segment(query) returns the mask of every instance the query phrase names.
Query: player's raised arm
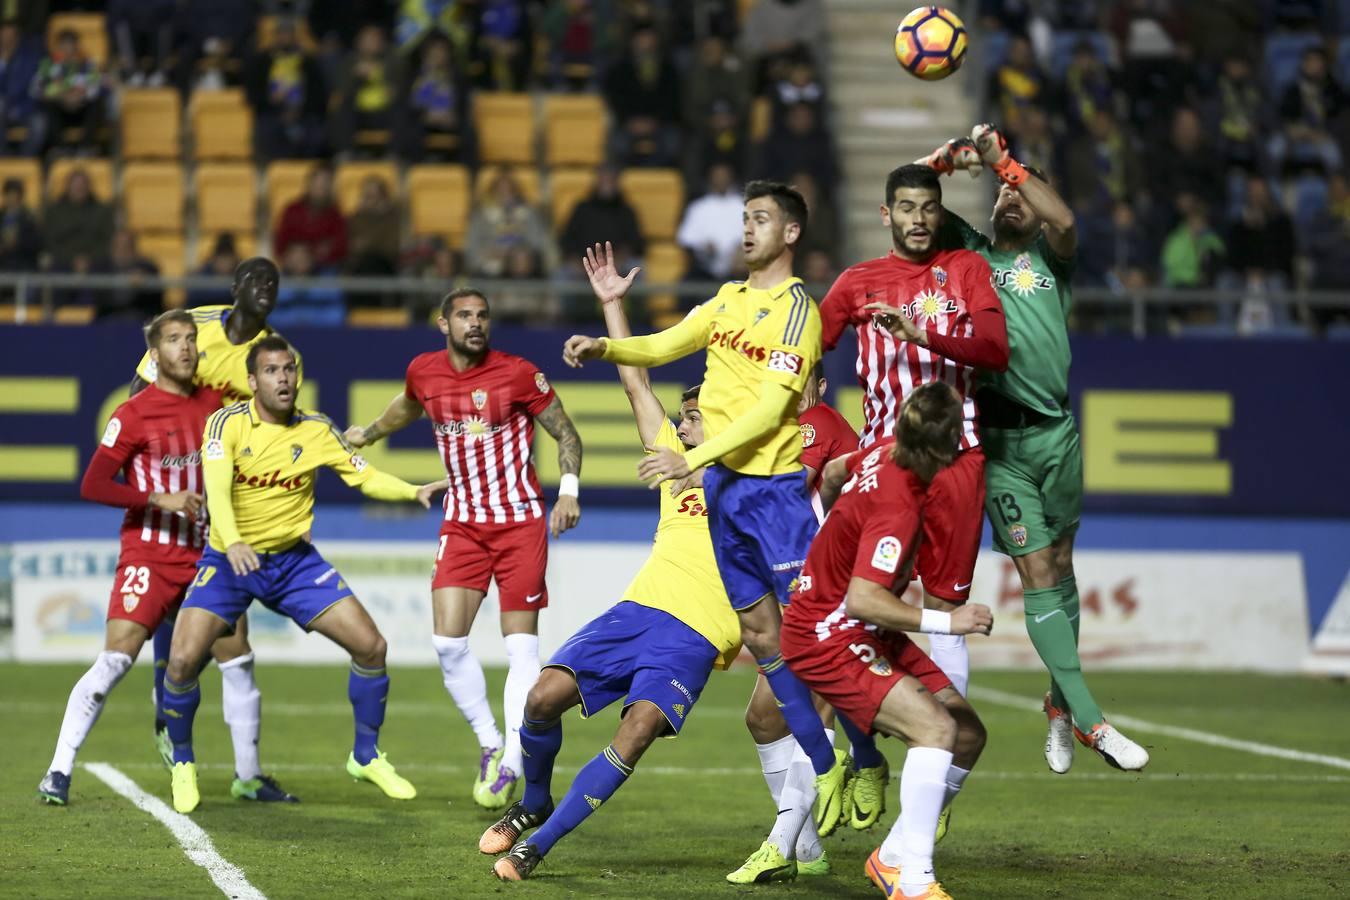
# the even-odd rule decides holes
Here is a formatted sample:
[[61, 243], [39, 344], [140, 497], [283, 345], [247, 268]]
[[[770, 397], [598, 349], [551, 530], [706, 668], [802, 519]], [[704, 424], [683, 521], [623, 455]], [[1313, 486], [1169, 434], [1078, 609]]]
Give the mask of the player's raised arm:
[[1042, 220], [1044, 233], [1051, 250], [1062, 259], [1071, 259], [1076, 252], [1077, 240], [1075, 217], [1070, 207], [1053, 187], [1038, 173], [1026, 169], [1011, 156], [1005, 139], [992, 124], [977, 125], [972, 131], [971, 139], [982, 158], [1005, 184], [1005, 188], [1017, 191], [1030, 209]]
[[339, 475], [347, 485], [359, 488], [364, 496], [380, 501], [401, 501], [414, 500], [429, 508], [431, 496], [448, 486], [446, 479], [422, 485], [416, 485], [377, 469], [366, 461], [336, 427], [329, 423], [327, 438], [324, 443], [323, 463]]
[[344, 434], [345, 440], [355, 448], [371, 445], [388, 435], [398, 431], [421, 418], [424, 413], [423, 407], [404, 391], [395, 396], [383, 412], [367, 426], [350, 426]]
[[581, 514], [579, 504], [579, 479], [582, 457], [582, 443], [575, 426], [565, 411], [561, 399], [555, 395], [545, 408], [534, 415], [535, 421], [547, 431], [558, 444], [558, 461], [560, 480], [558, 496], [549, 520], [550, 532], [555, 538], [578, 524]]
[[616, 364], [650, 368], [672, 362], [706, 347], [712, 320], [712, 313], [704, 303], [675, 325], [655, 334], [628, 337], [620, 340], [576, 335], [568, 339], [564, 346], [563, 358], [567, 365], [578, 369], [586, 360], [601, 359]]

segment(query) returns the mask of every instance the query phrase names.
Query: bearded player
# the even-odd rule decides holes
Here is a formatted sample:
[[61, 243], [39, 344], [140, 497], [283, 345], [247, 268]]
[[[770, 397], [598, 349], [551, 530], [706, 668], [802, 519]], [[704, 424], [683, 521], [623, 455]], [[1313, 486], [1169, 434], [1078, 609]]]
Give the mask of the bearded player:
[[[445, 296], [437, 323], [446, 340], [445, 349], [420, 354], [408, 365], [405, 388], [370, 426], [349, 428], [346, 438], [360, 448], [414, 423], [425, 414], [431, 418], [437, 446], [450, 479], [432, 585], [433, 639], [447, 690], [477, 736], [480, 750], [472, 797], [483, 809], [502, 809], [513, 800], [523, 768], [520, 733], [526, 697], [539, 674], [538, 615], [550, 603], [545, 578], [549, 534], [556, 538], [579, 522], [579, 476], [583, 448], [578, 433], [546, 377], [528, 360], [490, 348], [491, 314], [485, 295], [466, 287]], [[505, 741], [489, 704], [482, 666], [469, 649], [469, 631], [493, 579], [498, 587], [501, 629], [509, 666], [503, 697]], [[549, 518], [531, 456], [536, 421], [557, 441], [561, 476], [558, 495]]]
[[[784, 664], [777, 645], [782, 612], [818, 524], [807, 495], [796, 411], [807, 380], [819, 357], [819, 309], [792, 272], [793, 255], [806, 226], [807, 210], [800, 194], [784, 184], [759, 181], [746, 185], [743, 215], [743, 253], [750, 274], [747, 282], [730, 282], [678, 324], [658, 334], [618, 339], [573, 336], [564, 344], [564, 361], [574, 367], [598, 358], [621, 365], [652, 368], [706, 349], [706, 370], [699, 398], [707, 440], [687, 454], [659, 447], [638, 465], [639, 476], [655, 487], [669, 479], [681, 480], [702, 467], [714, 550], [729, 600], [739, 616], [743, 640], [755, 656], [762, 676], [753, 694], [771, 707], [775, 697], [793, 735], [808, 757], [815, 775], [814, 814], [819, 831], [827, 835], [840, 821], [847, 778], [847, 754], [835, 751], [807, 690]], [[792, 869], [792, 860], [766, 853], [756, 864], [755, 881]]]
[[[713, 668], [726, 668], [740, 648], [739, 623], [728, 603], [713, 554], [703, 490], [695, 485], [675, 492], [661, 491], [659, 520], [651, 554], [616, 605], [577, 631], [552, 657], [528, 696], [522, 740], [525, 751], [525, 796], [483, 834], [478, 847], [483, 854], [510, 852], [493, 865], [498, 879], [516, 881], [529, 877], [558, 841], [608, 801], [626, 781], [647, 749], [660, 737], [679, 735]], [[683, 393], [678, 428], [670, 422], [643, 369], [619, 366], [619, 376], [631, 405], [642, 445], [688, 452], [704, 441], [697, 386]], [[624, 704], [620, 724], [612, 742], [578, 772], [555, 809], [550, 790], [554, 763], [563, 743], [561, 715], [579, 704], [587, 717], [622, 698]], [[621, 277], [614, 266], [612, 246], [589, 248], [583, 263], [602, 309], [610, 338], [623, 339], [631, 334], [621, 302], [638, 270]], [[524, 830], [539, 827], [528, 839], [519, 840]]]
[[1071, 282], [1078, 239], [1072, 211], [1040, 171], [1022, 166], [1010, 154], [1005, 140], [991, 124], [975, 126], [969, 141], [950, 141], [923, 161], [940, 173], [989, 167], [1002, 182], [992, 215], [993, 241], [950, 212], [940, 242], [979, 252], [989, 263], [1006, 318], [1011, 353], [1006, 370], [981, 372], [976, 395], [986, 458], [985, 505], [997, 549], [1012, 558], [1023, 587], [1026, 629], [1052, 680], [1043, 705], [1049, 722], [1045, 754], [1050, 770], [1063, 775], [1072, 765], [1075, 736], [1112, 766], [1126, 770], [1141, 770], [1149, 761], [1148, 751], [1109, 725], [1084, 680], [1077, 648], [1081, 612], [1072, 557], [1082, 498], [1082, 451], [1067, 392], [1071, 356], [1066, 324], [1072, 302]]
[[959, 455], [958, 444], [963, 427], [962, 400], [953, 388], [937, 381], [914, 388], [898, 411], [894, 440], [883, 440], [849, 457], [850, 478], [811, 548], [797, 594], [783, 617], [782, 646], [787, 663], [809, 687], [862, 730], [902, 739], [908, 748], [900, 779], [901, 814], [888, 836], [867, 860], [866, 874], [888, 898], [951, 898], [933, 876], [933, 846], [940, 815], [961, 787], [984, 747], [986, 732], [973, 710], [948, 678], [903, 632], [988, 634], [993, 623], [989, 608], [967, 603], [950, 612], [913, 608], [899, 598], [910, 577], [930, 490], [936, 475]]

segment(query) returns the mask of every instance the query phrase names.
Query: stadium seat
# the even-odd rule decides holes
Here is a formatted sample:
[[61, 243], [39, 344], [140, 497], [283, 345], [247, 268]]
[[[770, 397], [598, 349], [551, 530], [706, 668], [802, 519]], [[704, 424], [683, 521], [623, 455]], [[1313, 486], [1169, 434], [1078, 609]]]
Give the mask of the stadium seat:
[[369, 176], [375, 176], [383, 180], [392, 198], [396, 203], [400, 195], [399, 184], [399, 173], [396, 163], [389, 161], [345, 162], [336, 168], [335, 189], [339, 205], [344, 215], [350, 216], [357, 208], [362, 184]]
[[1085, 41], [1093, 46], [1097, 57], [1109, 66], [1112, 66], [1113, 54], [1112, 43], [1105, 33], [1098, 31], [1059, 31], [1054, 34], [1052, 48], [1052, 77], [1057, 81], [1062, 79], [1078, 44]]
[[193, 159], [198, 160], [248, 160], [252, 158], [253, 115], [244, 98], [242, 91], [234, 88], [220, 91], [199, 91], [193, 94], [189, 107], [193, 146]]
[[124, 168], [121, 194], [126, 216], [126, 227], [139, 234], [152, 233], [167, 233], [181, 235], [184, 225], [183, 205], [184, 201], [183, 170], [178, 163], [129, 162]]
[[[193, 255], [196, 260], [194, 268], [200, 268], [209, 258], [218, 237], [222, 232], [211, 232], [200, 230], [197, 236], [196, 249]], [[257, 238], [252, 231], [246, 232], [234, 231], [233, 235], [236, 250], [241, 260], [246, 259], [257, 254]]]
[[89, 178], [93, 194], [99, 199], [105, 202], [112, 202], [115, 198], [113, 165], [111, 160], [62, 157], [53, 161], [48, 168], [47, 185], [47, 197], [49, 202], [60, 197], [65, 188], [69, 174], [76, 169], [83, 169]]
[[11, 178], [19, 180], [23, 184], [25, 204], [31, 209], [39, 209], [43, 204], [42, 178], [40, 164], [36, 159], [14, 158], [0, 158], [0, 183]]
[[[532, 167], [514, 166], [508, 168], [527, 201], [534, 205], [539, 205], [541, 197], [540, 173]], [[479, 169], [475, 180], [474, 195], [480, 202], [490, 188], [498, 173], [502, 170], [502, 166], [484, 166]]]
[[59, 306], [54, 312], [52, 320], [56, 325], [85, 325], [90, 323], [95, 319], [96, 307], [88, 305]]
[[474, 95], [474, 120], [478, 138], [480, 161], [484, 163], [533, 163], [535, 156], [535, 129], [533, 99], [529, 94], [500, 92], [496, 93], [485, 92]]
[[672, 169], [627, 169], [620, 174], [620, 189], [628, 203], [633, 206], [644, 236], [650, 240], [670, 240], [674, 238], [684, 209], [684, 184], [680, 171]]
[[304, 191], [306, 179], [316, 163], [311, 160], [277, 160], [268, 164], [264, 172], [265, 189], [267, 193], [268, 215], [269, 227], [275, 228], [285, 207], [302, 195]]
[[545, 96], [543, 105], [545, 136], [545, 163], [550, 166], [577, 165], [596, 166], [604, 160], [608, 126], [606, 109], [602, 98], [595, 94], [558, 94]]
[[470, 204], [469, 171], [461, 165], [425, 165], [410, 166], [407, 175], [407, 194], [413, 236], [439, 236], [454, 248], [462, 246], [467, 228], [467, 220]]
[[754, 99], [751, 104], [749, 118], [749, 138], [752, 143], [759, 143], [767, 138], [772, 126], [772, 117], [773, 107], [772, 102], [769, 98], [760, 96]]
[[[255, 35], [257, 48], [261, 51], [269, 50], [274, 41], [279, 15], [262, 15], [256, 21], [256, 30]], [[301, 17], [297, 18], [291, 17], [296, 29], [297, 37], [302, 49], [312, 54], [318, 50], [318, 44], [313, 35], [305, 18]]]
[[383, 328], [406, 328], [411, 326], [411, 311], [405, 308], [354, 308], [348, 314], [348, 325], [356, 327]]
[[596, 172], [590, 168], [554, 169], [549, 176], [549, 187], [551, 219], [555, 231], [561, 232], [566, 225], [576, 204], [590, 194], [596, 181]]
[[253, 232], [257, 226], [257, 196], [256, 171], [252, 165], [244, 163], [204, 163], [196, 168], [195, 189], [198, 228], [204, 231]]
[[1277, 105], [1285, 90], [1296, 78], [1302, 54], [1309, 47], [1322, 45], [1323, 39], [1319, 34], [1310, 32], [1275, 32], [1265, 38], [1265, 64], [1267, 95]]
[[121, 109], [120, 128], [122, 159], [178, 159], [180, 154], [181, 130], [181, 105], [178, 90], [165, 89], [130, 89], [123, 92], [120, 99]]
[[[139, 253], [153, 260], [159, 268], [161, 276], [166, 278], [182, 276], [186, 270], [185, 242], [181, 234], [141, 235], [137, 240], [137, 249]], [[164, 308], [177, 308], [183, 306], [185, 301], [185, 291], [181, 288], [169, 288], [164, 293]]]
[[46, 33], [48, 52], [54, 55], [56, 51], [57, 37], [61, 31], [68, 29], [74, 30], [79, 36], [80, 45], [85, 55], [102, 68], [106, 67], [108, 56], [108, 47], [105, 18], [102, 14], [92, 13], [59, 13], [51, 16], [48, 20]]
[[[683, 249], [672, 242], [650, 243], [645, 256], [643, 276], [648, 283], [656, 285], [678, 283], [684, 276], [687, 270], [687, 257]], [[683, 316], [676, 293], [660, 293], [647, 296], [646, 304], [654, 327], [659, 329], [677, 323]]]

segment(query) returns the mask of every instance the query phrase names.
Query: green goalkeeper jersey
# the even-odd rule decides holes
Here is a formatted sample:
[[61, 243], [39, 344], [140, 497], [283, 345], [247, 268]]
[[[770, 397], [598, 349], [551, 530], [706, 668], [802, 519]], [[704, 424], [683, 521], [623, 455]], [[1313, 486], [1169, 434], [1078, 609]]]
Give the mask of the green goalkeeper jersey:
[[962, 247], [979, 253], [990, 265], [995, 288], [1004, 310], [1010, 351], [1009, 365], [1005, 372], [979, 372], [980, 384], [1033, 410], [1054, 417], [1069, 415], [1068, 374], [1072, 359], [1066, 325], [1072, 301], [1071, 282], [1074, 261], [1057, 256], [1042, 233], [1026, 251], [997, 251], [989, 238], [949, 210], [938, 243], [944, 249]]

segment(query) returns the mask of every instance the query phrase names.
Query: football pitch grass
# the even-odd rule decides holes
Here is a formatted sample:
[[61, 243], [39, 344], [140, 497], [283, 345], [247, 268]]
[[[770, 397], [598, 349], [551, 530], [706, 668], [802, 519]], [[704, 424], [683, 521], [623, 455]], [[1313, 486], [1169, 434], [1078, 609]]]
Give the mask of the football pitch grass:
[[[862, 873], [864, 860], [898, 813], [898, 783], [893, 777], [881, 826], [865, 834], [844, 828], [825, 841], [835, 872], [782, 885], [734, 887], [723, 880], [764, 838], [775, 814], [741, 717], [754, 673], [744, 669], [714, 675], [680, 739], [653, 746], [623, 790], [556, 848], [525, 884], [498, 884], [475, 845], [495, 816], [474, 806], [468, 793], [479, 750], [433, 669], [395, 667], [381, 748], [420, 791], [414, 802], [392, 802], [369, 784], [355, 784], [342, 770], [352, 735], [344, 668], [283, 666], [262, 661], [256, 670], [264, 698], [262, 756], [264, 767], [304, 801], [299, 805], [256, 806], [229, 798], [232, 753], [220, 712], [219, 677], [213, 666], [206, 671], [196, 737], [203, 805], [190, 818], [265, 897], [554, 897], [879, 896]], [[987, 751], [956, 805], [951, 833], [937, 852], [938, 874], [956, 898], [1350, 897], [1350, 685], [1328, 681], [1229, 674], [1095, 673], [1090, 680], [1108, 713], [1143, 721], [1126, 731], [1150, 748], [1152, 763], [1143, 775], [1119, 773], [1080, 747], [1072, 773], [1054, 777], [1043, 762], [1044, 718], [1030, 708], [1045, 688], [1034, 673], [976, 672], [974, 702], [991, 733]], [[224, 897], [165, 826], [77, 764], [68, 808], [41, 806], [34, 793], [51, 755], [68, 693], [83, 666], [0, 664], [0, 710], [6, 753], [0, 795], [0, 896]], [[115, 692], [80, 756], [80, 763], [107, 762], [155, 797], [169, 801], [169, 780], [151, 744], [150, 671], [144, 656]], [[553, 790], [559, 799], [577, 768], [605, 747], [618, 717], [613, 708], [585, 722], [569, 714]], [[494, 706], [499, 706], [503, 670], [488, 672]], [[897, 777], [902, 748], [882, 742]], [[1271, 746], [1301, 751], [1302, 760], [1269, 756]], [[1206, 735], [1233, 739], [1225, 747], [1202, 742]]]

